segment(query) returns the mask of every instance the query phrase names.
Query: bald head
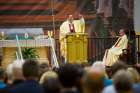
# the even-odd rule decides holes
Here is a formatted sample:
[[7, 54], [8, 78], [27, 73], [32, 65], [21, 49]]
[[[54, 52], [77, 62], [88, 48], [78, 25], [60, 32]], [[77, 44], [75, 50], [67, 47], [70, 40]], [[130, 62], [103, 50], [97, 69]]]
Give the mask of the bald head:
[[87, 93], [91, 93], [95, 92], [96, 93], [100, 93], [102, 90], [104, 86], [104, 77], [105, 79], [104, 75], [103, 71], [102, 71], [98, 69], [89, 69], [85, 75], [83, 79], [83, 84], [84, 92]]

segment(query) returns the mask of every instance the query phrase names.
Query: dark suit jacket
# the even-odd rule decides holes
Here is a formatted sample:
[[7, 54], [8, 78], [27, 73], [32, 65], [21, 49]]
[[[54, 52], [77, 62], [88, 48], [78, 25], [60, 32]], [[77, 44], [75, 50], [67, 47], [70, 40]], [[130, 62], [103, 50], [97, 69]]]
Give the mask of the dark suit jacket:
[[44, 93], [44, 91], [42, 87], [41, 87], [37, 81], [33, 80], [26, 80], [26, 81], [22, 83], [17, 85], [18, 86], [13, 87], [10, 89], [10, 93]]

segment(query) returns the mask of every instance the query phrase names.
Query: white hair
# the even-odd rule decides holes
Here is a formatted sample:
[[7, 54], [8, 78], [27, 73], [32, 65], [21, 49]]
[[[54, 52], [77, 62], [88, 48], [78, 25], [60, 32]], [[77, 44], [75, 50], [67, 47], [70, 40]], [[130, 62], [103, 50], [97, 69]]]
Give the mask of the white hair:
[[101, 61], [96, 61], [92, 64], [92, 68], [97, 68], [103, 71], [105, 71], [105, 66], [103, 62]]
[[8, 80], [12, 80], [13, 72], [13, 64], [11, 63], [7, 66], [6, 71], [6, 72], [8, 79]]
[[42, 84], [46, 81], [49, 79], [47, 78], [58, 78], [58, 76], [56, 72], [52, 71], [48, 71], [44, 73], [41, 77], [39, 83]]
[[19, 59], [16, 60], [12, 63], [14, 68], [18, 68], [22, 69], [22, 66], [24, 62], [23, 60], [17, 60]]
[[8, 80], [13, 81], [15, 79], [23, 79], [22, 66], [24, 62], [25, 61], [20, 60], [16, 60], [12, 63], [10, 63], [7, 67], [6, 71], [8, 78]]

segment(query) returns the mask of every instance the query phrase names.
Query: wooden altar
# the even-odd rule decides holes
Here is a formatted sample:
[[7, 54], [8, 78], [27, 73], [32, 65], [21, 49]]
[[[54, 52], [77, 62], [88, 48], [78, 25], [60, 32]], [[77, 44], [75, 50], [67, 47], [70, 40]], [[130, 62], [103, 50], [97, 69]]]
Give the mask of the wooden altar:
[[[44, 61], [50, 62], [51, 61], [50, 50], [51, 43], [49, 39], [38, 39], [36, 40], [19, 40], [19, 41], [21, 48], [24, 47], [31, 47], [35, 48], [38, 53], [39, 57], [39, 59], [37, 59], [41, 62], [45, 62]], [[0, 40], [0, 45], [2, 56], [3, 56], [2, 65], [3, 68], [6, 68], [9, 63], [13, 62], [16, 58], [15, 53], [16, 55], [17, 47], [17, 41], [15, 40]]]

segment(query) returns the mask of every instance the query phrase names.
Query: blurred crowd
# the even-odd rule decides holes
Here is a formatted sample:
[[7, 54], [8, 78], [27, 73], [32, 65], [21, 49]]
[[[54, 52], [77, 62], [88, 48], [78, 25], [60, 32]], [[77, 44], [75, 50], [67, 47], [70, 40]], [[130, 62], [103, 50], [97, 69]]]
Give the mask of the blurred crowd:
[[69, 63], [63, 64], [58, 68], [52, 68], [47, 64], [49, 63], [43, 63], [39, 62], [36, 60], [25, 60], [24, 62], [20, 60], [16, 60], [7, 66], [7, 69], [3, 70], [5, 69], [0, 68], [0, 93], [140, 93], [140, 76], [138, 71], [135, 67], [131, 67], [120, 61], [115, 63], [110, 68], [106, 68], [103, 63], [104, 62], [98, 61], [95, 62], [91, 65], [75, 64], [71, 64]]

